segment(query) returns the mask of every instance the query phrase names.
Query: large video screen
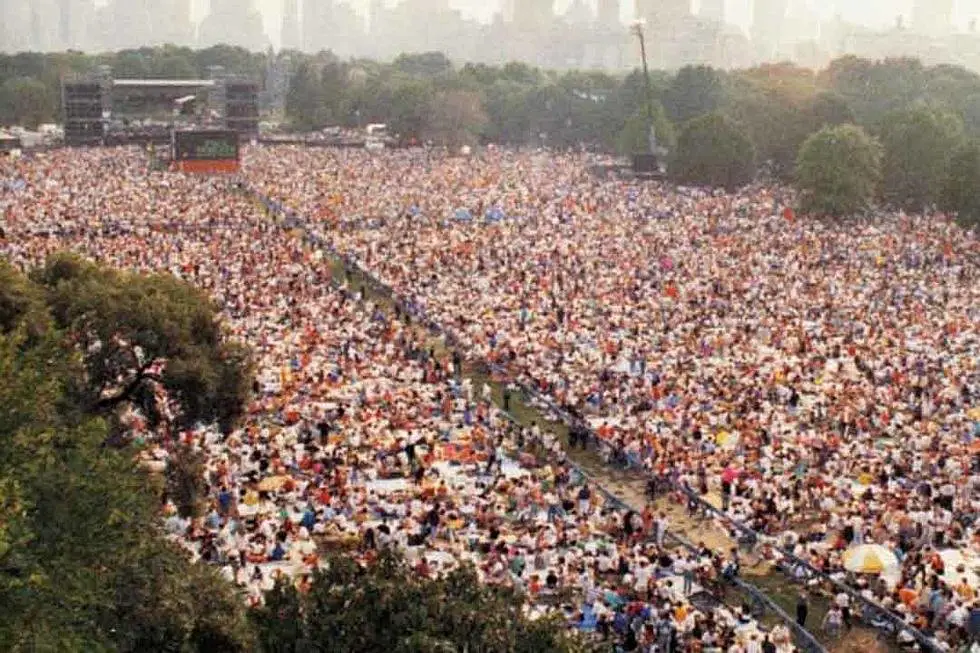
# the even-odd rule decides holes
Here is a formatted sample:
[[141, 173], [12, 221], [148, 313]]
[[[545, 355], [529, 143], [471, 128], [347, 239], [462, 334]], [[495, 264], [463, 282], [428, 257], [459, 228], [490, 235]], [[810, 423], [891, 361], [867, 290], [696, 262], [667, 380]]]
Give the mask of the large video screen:
[[179, 161], [226, 161], [239, 159], [239, 137], [236, 132], [228, 131], [176, 131], [174, 142], [174, 160]]

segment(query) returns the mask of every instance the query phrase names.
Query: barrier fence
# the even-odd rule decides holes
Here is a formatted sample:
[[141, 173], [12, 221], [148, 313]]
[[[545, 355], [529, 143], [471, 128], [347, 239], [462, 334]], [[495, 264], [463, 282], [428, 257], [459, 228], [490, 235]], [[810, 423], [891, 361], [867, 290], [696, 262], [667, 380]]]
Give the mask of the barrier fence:
[[[342, 262], [348, 275], [356, 274], [360, 283], [387, 299], [404, 314], [422, 325], [456, 351], [465, 350], [458, 338], [427, 317], [419, 307], [400, 298], [393, 289], [362, 268], [353, 257], [342, 254], [318, 234], [315, 225], [311, 225], [296, 213], [244, 184], [239, 184], [239, 188], [262, 203], [268, 211], [282, 219], [284, 229], [303, 229], [308, 242]], [[772, 546], [794, 569], [803, 568], [809, 575], [845, 593], [863, 609], [860, 617], [867, 624], [892, 635], [905, 631], [925, 650], [934, 653], [944, 653], [935, 641], [881, 605], [864, 597], [847, 584], [835, 579], [782, 547]], [[527, 403], [543, 405], [570, 427], [578, 427], [587, 437], [587, 444], [601, 450], [604, 444], [584, 418], [557, 404], [553, 399], [521, 382], [511, 380], [511, 384], [520, 391]], [[760, 589], [736, 577], [734, 581], [736, 586], [771, 611], [790, 627], [798, 644], [802, 649], [816, 653], [825, 651], [811, 633], [801, 627]], [[669, 481], [670, 490], [682, 493], [702, 511], [715, 517], [734, 531], [742, 534], [750, 546], [763, 540], [762, 536], [748, 526], [737, 521], [705, 500], [690, 488], [683, 486], [672, 477]], [[604, 453], [624, 464], [646, 471], [639, 462], [606, 450]], [[630, 507], [593, 481], [603, 494], [617, 505], [630, 509]], [[485, 362], [478, 362], [485, 373], [492, 374], [500, 370]], [[670, 534], [679, 545], [694, 549], [693, 545], [674, 534]], [[592, 478], [582, 468], [572, 464], [585, 478]], [[795, 574], [789, 573], [791, 580], [799, 581]], [[651, 477], [651, 481], [663, 480]]]

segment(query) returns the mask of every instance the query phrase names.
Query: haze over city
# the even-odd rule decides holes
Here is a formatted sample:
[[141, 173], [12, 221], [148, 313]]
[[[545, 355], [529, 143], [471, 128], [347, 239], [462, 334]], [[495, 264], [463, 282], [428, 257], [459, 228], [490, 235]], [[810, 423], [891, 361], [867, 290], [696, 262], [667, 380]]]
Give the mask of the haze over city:
[[790, 61], [817, 69], [844, 53], [876, 59], [914, 55], [927, 63], [953, 63], [980, 71], [980, 39], [976, 32], [980, 0], [868, 0], [864, 2], [797, 0], [163, 0], [0, 0], [0, 51], [64, 51], [102, 52], [166, 44], [206, 47], [222, 43], [242, 46], [252, 51], [278, 49], [314, 52], [329, 50], [342, 58], [359, 57], [390, 60], [405, 52], [441, 51], [454, 60], [495, 64], [516, 59], [542, 68], [628, 70], [638, 65], [638, 47], [627, 26], [637, 17], [646, 21], [652, 67], [670, 69], [697, 63], [731, 70], [770, 61]]
[[[902, 16], [907, 20], [911, 19], [915, 0], [864, 0], [860, 2], [819, 2], [812, 0], [800, 0], [825, 20], [837, 15], [847, 20], [870, 27], [885, 27], [893, 24], [897, 16]], [[449, 6], [460, 11], [465, 17], [485, 22], [491, 21], [494, 15], [502, 10], [504, 0], [449, 0]], [[281, 37], [279, 28], [281, 24], [283, 0], [257, 0], [255, 4], [262, 13], [267, 34], [274, 45], [280, 45]], [[752, 25], [752, 0], [725, 0], [726, 21], [747, 30]], [[958, 0], [953, 7], [953, 22], [956, 27], [965, 30], [970, 20], [980, 15], [980, 0]], [[196, 23], [203, 19], [208, 10], [208, 0], [192, 0], [192, 18]], [[369, 0], [350, 0], [349, 4], [365, 17], [369, 11]], [[621, 5], [621, 18], [625, 23], [633, 16], [633, 3], [627, 0]], [[560, 14], [567, 10], [574, 0], [555, 0], [555, 11]], [[695, 12], [700, 9], [701, 0], [692, 0], [692, 6]], [[590, 4], [594, 11], [598, 0], [590, 0]], [[398, 2], [387, 0], [386, 6], [393, 6]], [[96, 4], [107, 4], [105, 0]]]

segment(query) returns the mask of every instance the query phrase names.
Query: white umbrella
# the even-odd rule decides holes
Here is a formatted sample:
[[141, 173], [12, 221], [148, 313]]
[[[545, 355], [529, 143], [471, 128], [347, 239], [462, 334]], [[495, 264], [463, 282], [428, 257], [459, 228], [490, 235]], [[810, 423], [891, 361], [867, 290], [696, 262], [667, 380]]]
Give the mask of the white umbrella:
[[894, 553], [882, 545], [874, 544], [865, 544], [852, 547], [844, 553], [844, 566], [848, 571], [865, 574], [880, 574], [899, 568], [899, 562]]

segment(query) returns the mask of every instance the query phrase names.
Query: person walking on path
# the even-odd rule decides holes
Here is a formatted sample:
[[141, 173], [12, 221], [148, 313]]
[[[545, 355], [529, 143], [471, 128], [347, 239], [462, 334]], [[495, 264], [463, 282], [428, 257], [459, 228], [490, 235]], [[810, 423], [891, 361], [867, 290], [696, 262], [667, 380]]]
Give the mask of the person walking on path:
[[806, 628], [806, 625], [809, 609], [807, 597], [805, 593], [801, 593], [798, 597], [796, 608], [796, 623], [802, 628]]

